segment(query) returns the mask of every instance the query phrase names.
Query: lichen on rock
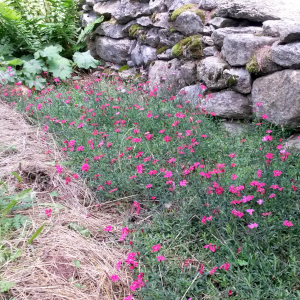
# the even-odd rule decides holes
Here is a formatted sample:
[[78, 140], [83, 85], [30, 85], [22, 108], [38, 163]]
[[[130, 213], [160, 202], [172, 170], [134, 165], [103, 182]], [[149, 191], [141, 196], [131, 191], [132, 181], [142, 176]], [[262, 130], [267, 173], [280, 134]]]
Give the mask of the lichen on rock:
[[173, 46], [172, 51], [172, 55], [175, 57], [179, 57], [183, 55], [188, 58], [192, 58], [196, 59], [202, 57], [203, 55], [202, 35], [194, 35], [183, 39]]
[[177, 17], [181, 14], [186, 11], [189, 11], [194, 12], [199, 16], [203, 23], [205, 22], [206, 14], [203, 10], [198, 9], [198, 6], [195, 4], [187, 4], [183, 6], [173, 11], [173, 12], [170, 19], [172, 20], [170, 21], [175, 21]]

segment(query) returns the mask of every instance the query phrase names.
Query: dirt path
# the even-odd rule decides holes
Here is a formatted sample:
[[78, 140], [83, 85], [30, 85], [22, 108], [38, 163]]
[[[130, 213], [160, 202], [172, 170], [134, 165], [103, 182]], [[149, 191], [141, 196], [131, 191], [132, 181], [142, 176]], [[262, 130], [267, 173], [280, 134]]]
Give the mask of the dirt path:
[[[63, 299], [74, 300], [85, 299], [102, 300], [123, 299], [128, 293], [127, 289], [130, 284], [130, 275], [125, 269], [116, 271], [115, 267], [118, 261], [126, 260], [126, 254], [117, 243], [115, 238], [109, 239], [107, 235], [103, 230], [107, 225], [112, 225], [115, 232], [119, 232], [121, 227], [120, 216], [111, 214], [97, 208], [92, 204], [88, 207], [82, 204], [91, 202], [92, 196], [82, 181], [73, 182], [67, 185], [61, 175], [56, 172], [54, 161], [62, 162], [62, 158], [56, 148], [51, 136], [28, 124], [21, 115], [17, 113], [7, 105], [0, 101], [0, 179], [8, 184], [11, 193], [15, 193], [28, 188], [33, 188], [37, 200], [33, 208], [20, 212], [33, 220], [29, 230], [22, 236], [20, 231], [3, 243], [7, 247], [23, 249], [21, 255], [17, 260], [6, 262], [0, 270], [0, 278], [15, 283], [10, 295], [0, 295], [0, 299], [9, 299], [14, 297], [19, 300], [23, 299], [38, 300], [58, 300]], [[24, 247], [29, 238], [44, 222], [45, 226], [42, 232], [31, 245]], [[73, 225], [85, 228], [91, 237], [86, 237], [75, 230], [70, 229]], [[121, 280], [114, 284], [108, 277], [117, 273]], [[16, 172], [23, 178], [20, 184], [15, 177], [11, 175], [12, 171]], [[45, 216], [45, 209], [52, 209], [52, 217]], [[57, 196], [49, 195], [52, 191], [57, 191]], [[64, 170], [65, 174], [71, 176], [69, 170]], [[78, 261], [80, 265], [76, 267], [74, 261]]]

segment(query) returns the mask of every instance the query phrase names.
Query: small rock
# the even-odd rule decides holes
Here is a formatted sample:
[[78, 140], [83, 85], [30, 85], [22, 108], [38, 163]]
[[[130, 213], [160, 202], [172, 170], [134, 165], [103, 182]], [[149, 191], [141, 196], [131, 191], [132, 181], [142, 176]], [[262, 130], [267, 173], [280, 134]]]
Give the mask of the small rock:
[[185, 37], [181, 34], [177, 32], [172, 33], [170, 30], [166, 29], [163, 29], [159, 30], [158, 34], [160, 41], [161, 42], [159, 42], [161, 46], [166, 46], [171, 47], [178, 43], [178, 42], [184, 38]]
[[204, 96], [204, 90], [200, 87], [201, 86], [197, 84], [195, 85], [187, 86], [180, 90], [176, 96], [176, 97], [182, 105], [186, 103], [186, 101], [190, 101], [193, 105], [196, 105], [201, 102], [200, 101], [201, 97], [198, 96], [200, 95]]
[[214, 45], [214, 42], [211, 37], [207, 36], [203, 36], [202, 41], [203, 43], [207, 45], [212, 46]]
[[241, 122], [233, 121], [224, 121], [226, 122], [222, 122], [221, 125], [230, 135], [235, 135], [239, 136], [244, 135], [244, 134], [253, 130], [253, 125], [250, 123]]
[[142, 43], [145, 44], [146, 44], [154, 48], [157, 48], [159, 46], [160, 42], [160, 38], [158, 34], [159, 33], [159, 29], [157, 28], [153, 28], [148, 31], [147, 31], [141, 40]]
[[169, 60], [173, 58], [172, 54], [172, 50], [171, 49], [167, 49], [167, 50], [157, 55], [157, 58], [163, 60]]
[[218, 29], [220, 28], [231, 27], [235, 27], [239, 26], [239, 22], [236, 20], [230, 19], [228, 18], [216, 17], [212, 19], [207, 23], [213, 26]]
[[232, 88], [235, 91], [243, 94], [247, 94], [251, 93], [251, 86], [252, 82], [251, 75], [248, 71], [243, 68], [234, 68], [230, 69], [224, 70], [223, 75], [226, 81], [228, 87]]
[[199, 5], [199, 7], [205, 10], [212, 10], [216, 8], [218, 3], [217, 2], [219, 1], [215, 0], [200, 0]]
[[146, 27], [152, 25], [153, 25], [151, 18], [147, 16], [143, 16], [145, 17], [141, 17], [137, 19], [136, 20], [137, 24], [142, 25], [140, 26]]
[[204, 48], [203, 52], [204, 56], [217, 56], [219, 52], [217, 48], [214, 46], [210, 47], [208, 47]]
[[215, 31], [215, 27], [211, 25], [207, 26], [204, 26], [203, 30], [203, 34], [211, 36], [214, 31]]
[[90, 11], [90, 12], [82, 14], [81, 17], [81, 23], [83, 27], [85, 27], [96, 20], [97, 18], [97, 16], [95, 12], [94, 11]]
[[203, 32], [204, 26], [202, 21], [200, 17], [194, 12], [189, 11], [185, 11], [178, 16], [174, 22], [174, 28], [178, 31], [187, 36], [195, 35], [199, 33]]
[[173, 0], [173, 2], [170, 8], [169, 7], [169, 11], [173, 11], [187, 4], [197, 4], [197, 5], [199, 4], [199, 0]]
[[129, 36], [128, 32], [125, 31], [123, 25], [116, 24], [111, 22], [112, 21], [107, 21], [109, 22], [104, 22], [100, 24], [95, 31], [98, 34], [102, 36], [104, 35], [105, 36], [116, 39], [120, 39]]
[[166, 29], [169, 29], [171, 26], [169, 22], [169, 14], [167, 13], [158, 13], [154, 15], [152, 19], [153, 23], [153, 26]]
[[278, 37], [280, 36], [280, 32], [284, 30], [287, 25], [287, 23], [286, 21], [278, 20], [270, 20], [263, 22], [263, 33], [265, 36]]
[[93, 8], [88, 5], [83, 5], [82, 8], [84, 11], [88, 11], [86, 12], [93, 10], [91, 9]]
[[288, 24], [284, 29], [280, 31], [280, 42], [283, 43], [292, 43], [298, 41], [299, 43], [300, 39], [300, 22], [296, 22], [298, 23], [288, 23]]
[[223, 75], [224, 70], [228, 69], [230, 67], [229, 66], [225, 61], [218, 57], [211, 56], [202, 60], [197, 66], [197, 77], [199, 81], [204, 82], [209, 89], [218, 90], [219, 90], [223, 89], [227, 87], [227, 82]]

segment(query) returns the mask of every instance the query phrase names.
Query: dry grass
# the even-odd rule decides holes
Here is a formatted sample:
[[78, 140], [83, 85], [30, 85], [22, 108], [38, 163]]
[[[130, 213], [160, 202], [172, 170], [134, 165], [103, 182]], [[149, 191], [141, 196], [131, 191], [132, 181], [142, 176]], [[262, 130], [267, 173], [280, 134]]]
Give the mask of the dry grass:
[[[0, 102], [0, 179], [8, 184], [11, 193], [18, 192], [27, 188], [32, 188], [36, 193], [37, 203], [32, 208], [21, 213], [28, 216], [33, 220], [28, 232], [22, 236], [17, 232], [7, 240], [1, 242], [7, 247], [23, 249], [19, 259], [7, 262], [1, 267], [0, 277], [7, 281], [16, 283], [9, 296], [18, 299], [43, 300], [78, 299], [122, 299], [129, 294], [128, 287], [132, 281], [129, 272], [124, 269], [115, 271], [116, 262], [125, 260], [126, 254], [117, 242], [117, 238], [109, 237], [103, 232], [103, 228], [108, 225], [113, 225], [114, 231], [119, 235], [122, 224], [120, 215], [116, 213], [108, 213], [91, 204], [93, 196], [82, 181], [73, 182], [66, 186], [64, 181], [53, 166], [54, 161], [61, 162], [63, 160], [51, 136], [28, 124], [21, 115], [17, 113], [4, 103]], [[67, 227], [72, 221], [88, 229], [91, 234], [90, 239]], [[34, 241], [32, 245], [24, 247], [29, 238], [44, 222], [45, 224], [43, 231]], [[23, 179], [21, 184], [11, 175], [12, 171], [17, 172]], [[52, 208], [53, 212], [51, 218], [45, 217], [44, 208]], [[114, 274], [119, 274], [120, 280], [113, 284], [109, 277]], [[60, 195], [53, 198], [48, 194], [54, 190]], [[81, 268], [75, 268], [74, 260], [80, 261]], [[8, 295], [1, 294], [0, 299], [9, 299]], [[51, 150], [50, 154], [46, 154], [47, 150]], [[64, 170], [66, 175], [70, 171]], [[72, 277], [73, 281], [68, 280]]]

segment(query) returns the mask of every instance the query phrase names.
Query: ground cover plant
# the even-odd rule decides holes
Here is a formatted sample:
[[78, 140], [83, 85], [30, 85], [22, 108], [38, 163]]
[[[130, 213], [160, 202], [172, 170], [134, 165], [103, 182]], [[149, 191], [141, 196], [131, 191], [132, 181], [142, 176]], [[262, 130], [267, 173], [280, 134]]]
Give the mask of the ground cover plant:
[[[120, 211], [130, 211], [122, 231], [114, 231], [112, 223], [103, 228], [108, 237], [116, 238], [132, 250], [125, 261], [119, 261], [111, 280], [117, 283], [119, 279], [118, 270], [128, 268], [135, 272], [136, 278], [130, 285], [131, 293], [125, 299], [239, 299], [299, 299], [299, 221], [299, 154], [285, 149], [284, 139], [291, 134], [288, 130], [270, 124], [266, 115], [259, 121], [254, 121], [252, 130], [239, 136], [229, 136], [221, 126], [221, 121], [215, 118], [214, 113], [208, 114], [198, 106], [171, 94], [171, 89], [167, 87], [164, 97], [158, 97], [156, 89], [146, 92], [147, 83], [131, 82], [125, 83], [116, 75], [107, 79], [104, 73], [101, 78], [89, 83], [85, 87], [66, 85], [58, 82], [56, 87], [44, 89], [40, 94], [34, 94], [29, 89], [26, 96], [16, 89], [11, 93], [3, 91], [7, 101], [19, 110], [25, 112], [47, 131], [52, 132], [60, 143], [61, 149], [74, 171], [74, 175], [64, 177], [66, 185], [76, 182], [79, 176], [85, 179], [98, 200], [93, 206], [98, 207], [104, 203], [108, 203]], [[57, 172], [62, 174], [64, 166], [56, 163]], [[210, 101], [210, 95], [205, 100]]]

